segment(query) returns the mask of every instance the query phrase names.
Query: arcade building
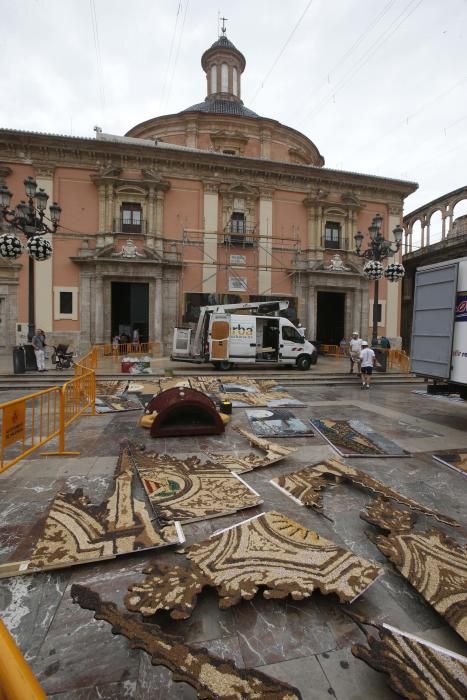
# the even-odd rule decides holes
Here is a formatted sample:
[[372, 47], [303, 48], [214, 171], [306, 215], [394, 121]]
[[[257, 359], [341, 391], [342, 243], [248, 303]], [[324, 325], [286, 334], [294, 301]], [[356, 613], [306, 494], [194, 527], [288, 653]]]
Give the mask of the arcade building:
[[[95, 139], [0, 129], [0, 183], [13, 193], [12, 204], [24, 199], [24, 180], [30, 176], [63, 208], [59, 228], [49, 238], [53, 246], [52, 258], [35, 262], [35, 321], [46, 333], [49, 343], [65, 342], [82, 352], [95, 343], [110, 342], [112, 337], [138, 328], [141, 340], [157, 341], [158, 354], [171, 354], [173, 326], [195, 322], [202, 304], [289, 298], [291, 317], [303, 323], [308, 338], [336, 344], [355, 329], [364, 337], [371, 337], [373, 284], [362, 275], [363, 260], [355, 255], [354, 235], [360, 230], [365, 236], [363, 251], [372, 219], [378, 212], [383, 218], [383, 236], [392, 241], [392, 230], [401, 223], [404, 199], [418, 187], [415, 183], [363, 174], [327, 169], [316, 145], [302, 133], [247, 108], [241, 98], [245, 58], [224, 33], [200, 57], [206, 81], [206, 99], [175, 114], [155, 117], [132, 127], [123, 138], [96, 130]], [[0, 258], [0, 353], [10, 353], [12, 346], [26, 340], [28, 316], [28, 258], [26, 252], [15, 260]], [[378, 331], [397, 345], [400, 341], [400, 285], [380, 280]]]

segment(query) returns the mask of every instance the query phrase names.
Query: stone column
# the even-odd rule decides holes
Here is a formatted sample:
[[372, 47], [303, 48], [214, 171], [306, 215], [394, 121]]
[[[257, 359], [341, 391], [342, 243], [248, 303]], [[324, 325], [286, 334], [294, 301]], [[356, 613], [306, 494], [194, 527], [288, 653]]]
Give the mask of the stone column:
[[307, 337], [314, 339], [316, 338], [316, 325], [317, 311], [316, 307], [317, 301], [317, 296], [315, 287], [310, 283], [309, 283], [307, 295], [307, 304], [306, 325], [306, 329]]
[[92, 298], [91, 287], [91, 274], [81, 272], [80, 277], [80, 293], [79, 297], [80, 309], [80, 333], [79, 348], [80, 352], [85, 352], [92, 343], [91, 322], [91, 302]]
[[217, 289], [217, 241], [218, 219], [218, 185], [215, 183], [204, 183], [204, 235], [203, 276], [202, 289], [203, 293], [216, 293]]
[[102, 274], [97, 274], [95, 280], [95, 297], [94, 301], [95, 307], [95, 325], [94, 342], [97, 344], [104, 342], [104, 286]]
[[150, 186], [148, 190], [147, 201], [147, 210], [146, 233], [146, 245], [150, 248], [154, 248], [155, 222], [155, 190], [154, 186]]
[[272, 264], [272, 241], [273, 219], [273, 190], [261, 190], [259, 204], [259, 233], [258, 272], [258, 295], [270, 294], [272, 290], [272, 272], [271, 268]]
[[260, 134], [261, 154], [261, 158], [267, 159], [271, 159], [271, 129], [262, 129]]
[[162, 277], [156, 277], [155, 282], [155, 306], [154, 329], [154, 340], [161, 343], [161, 353], [163, 356], [162, 342], [163, 344], [163, 307], [164, 303], [163, 296], [163, 292]]

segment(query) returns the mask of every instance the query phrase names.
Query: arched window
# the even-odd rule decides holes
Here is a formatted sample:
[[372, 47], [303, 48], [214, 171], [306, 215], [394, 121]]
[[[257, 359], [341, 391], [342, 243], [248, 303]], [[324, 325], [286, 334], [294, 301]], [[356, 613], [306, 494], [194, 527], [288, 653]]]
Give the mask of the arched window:
[[233, 94], [238, 97], [238, 72], [236, 67], [233, 67], [232, 77], [233, 83]]
[[211, 94], [217, 92], [217, 64], [216, 66], [215, 64], [211, 66], [211, 75], [210, 92]]
[[221, 92], [228, 92], [228, 66], [226, 63], [222, 63], [221, 68]]

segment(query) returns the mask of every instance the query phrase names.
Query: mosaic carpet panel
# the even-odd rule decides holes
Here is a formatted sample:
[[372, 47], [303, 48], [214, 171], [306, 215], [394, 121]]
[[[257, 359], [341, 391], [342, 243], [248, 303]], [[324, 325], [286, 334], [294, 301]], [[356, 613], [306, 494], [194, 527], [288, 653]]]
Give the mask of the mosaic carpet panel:
[[302, 402], [292, 397], [288, 392], [284, 390], [273, 380], [257, 380], [235, 376], [200, 376], [198, 377], [163, 377], [152, 382], [130, 382], [129, 391], [156, 394], [174, 387], [190, 387], [203, 392], [218, 400], [230, 400], [234, 407], [265, 406], [271, 407], [288, 406], [303, 406]]
[[[428, 531], [405, 530], [405, 531], [392, 530], [386, 535], [367, 532], [368, 537], [410, 583], [439, 614], [443, 616], [462, 638], [467, 641], [467, 548], [447, 536], [440, 530], [434, 528]], [[388, 519], [386, 514], [380, 527], [387, 529]], [[370, 516], [374, 523], [379, 525], [377, 516], [374, 511]]]
[[369, 647], [359, 644], [352, 646], [352, 654], [366, 662], [372, 668], [388, 675], [388, 685], [402, 697], [411, 700], [464, 700], [467, 696], [467, 658], [385, 624], [375, 626], [379, 636], [370, 635], [365, 629]]
[[118, 396], [124, 393], [127, 389], [128, 383], [126, 380], [122, 381], [116, 380], [100, 380], [96, 382], [96, 395], [111, 396]]
[[96, 408], [96, 412], [100, 414], [102, 413], [123, 412], [128, 411], [143, 410], [143, 405], [138, 399], [126, 399], [120, 396], [96, 396], [95, 406]]
[[196, 604], [198, 595], [206, 585], [217, 589], [220, 609], [238, 604], [242, 599], [250, 600], [256, 595], [260, 587], [265, 589], [263, 594], [266, 599], [292, 597], [293, 601], [308, 598], [316, 588], [324, 594], [336, 594], [341, 602], [351, 602], [366, 590], [382, 572], [377, 565], [357, 556], [279, 513], [271, 511], [214, 534], [209, 539], [191, 546], [185, 552], [190, 562], [189, 567], [153, 567], [145, 571], [148, 575], [144, 581], [131, 586], [125, 600], [127, 609], [151, 616], [159, 610], [170, 610], [173, 619], [189, 618]]
[[343, 457], [362, 457], [366, 456], [379, 457], [397, 457], [408, 456], [409, 453], [390, 440], [373, 431], [370, 427], [360, 421], [355, 420], [310, 419], [311, 424], [324, 439]]
[[144, 501], [136, 497], [134, 491], [139, 484], [125, 448], [120, 455], [116, 471], [113, 491], [109, 498], [94, 506], [80, 488], [72, 493], [59, 493], [51, 503], [44, 524], [34, 538], [33, 550], [29, 560], [20, 562], [12, 561], [0, 566], [0, 578], [8, 576], [114, 558], [127, 553], [178, 544], [185, 540], [179, 523], [157, 530], [151, 521], [152, 515]]
[[174, 456], [154, 453], [149, 455], [130, 446], [131, 459], [156, 514], [162, 521], [169, 522], [174, 521], [189, 522], [221, 516], [258, 505], [263, 502], [259, 495], [236, 475], [222, 465], [209, 462], [203, 463], [195, 455], [182, 460]]
[[301, 470], [277, 477], [271, 480], [273, 484], [297, 500], [304, 505], [310, 506], [321, 512], [322, 508], [322, 491], [330, 482], [348, 481], [354, 485], [359, 485], [377, 494], [407, 506], [411, 509], [422, 513], [454, 527], [458, 527], [459, 523], [453, 519], [412, 499], [401, 494], [362, 471], [350, 466], [339, 460], [331, 458]]
[[95, 611], [95, 620], [104, 620], [111, 625], [113, 634], [121, 634], [129, 640], [131, 648], [141, 649], [150, 655], [152, 665], [163, 665], [173, 673], [173, 680], [187, 683], [196, 689], [199, 698], [217, 700], [243, 700], [247, 697], [251, 700], [301, 700], [302, 696], [299, 691], [286, 683], [274, 679], [258, 671], [251, 669], [239, 669], [233, 662], [222, 659], [203, 649], [195, 648], [184, 644], [178, 639], [165, 634], [155, 625], [147, 625], [132, 615], [122, 611], [113, 603], [102, 601], [97, 593], [86, 587], [74, 584], [71, 588], [71, 595], [74, 603], [78, 603], [82, 608]]
[[467, 451], [453, 451], [451, 452], [442, 452], [436, 453], [432, 455], [433, 459], [467, 476]]
[[283, 409], [264, 409], [260, 410], [247, 410], [246, 413], [255, 434], [261, 437], [292, 437], [313, 436], [314, 434], [310, 427], [297, 417], [290, 411]]
[[237, 427], [234, 429], [247, 439], [251, 445], [263, 450], [264, 454], [260, 455], [253, 453], [237, 457], [231, 453], [207, 453], [210, 459], [214, 462], [221, 464], [227, 468], [237, 473], [245, 473], [261, 467], [267, 467], [280, 461], [297, 451], [296, 448], [291, 448], [264, 440], [241, 428]]

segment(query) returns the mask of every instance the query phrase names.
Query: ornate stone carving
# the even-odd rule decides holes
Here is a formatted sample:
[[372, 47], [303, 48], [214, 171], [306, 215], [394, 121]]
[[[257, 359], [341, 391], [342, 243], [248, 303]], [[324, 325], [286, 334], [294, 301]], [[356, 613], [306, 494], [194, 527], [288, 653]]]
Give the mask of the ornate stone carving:
[[331, 259], [330, 265], [324, 267], [324, 269], [329, 271], [336, 272], [346, 272], [351, 271], [351, 267], [346, 267], [340, 255], [336, 253]]
[[137, 247], [131, 239], [128, 239], [119, 252], [112, 253], [112, 256], [119, 257], [128, 258], [145, 257], [144, 253], [140, 253]]

